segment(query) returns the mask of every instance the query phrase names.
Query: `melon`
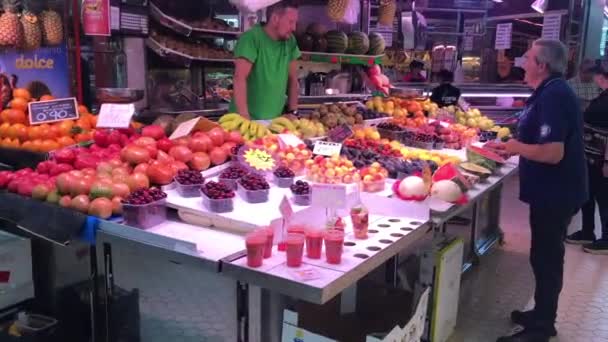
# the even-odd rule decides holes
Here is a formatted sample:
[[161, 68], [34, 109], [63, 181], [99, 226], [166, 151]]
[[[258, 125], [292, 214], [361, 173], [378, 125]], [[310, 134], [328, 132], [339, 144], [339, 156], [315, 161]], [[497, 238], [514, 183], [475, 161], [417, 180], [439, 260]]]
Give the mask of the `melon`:
[[318, 52], [326, 52], [328, 44], [326, 39], [323, 37], [316, 37], [318, 38], [314, 38], [313, 45], [313, 51]]
[[489, 177], [492, 173], [490, 170], [484, 167], [480, 166], [476, 164], [470, 163], [466, 162], [468, 163], [462, 163], [458, 166], [465, 171], [479, 177], [481, 179], [485, 179]]
[[455, 165], [451, 163], [447, 163], [437, 169], [434, 173], [432, 177], [432, 181], [435, 182], [442, 180], [450, 180], [454, 182], [461, 187], [462, 191], [465, 191], [472, 188], [472, 184], [462, 174]]
[[451, 203], [456, 202], [462, 197], [463, 193], [459, 185], [454, 182], [450, 180], [441, 180], [433, 184], [431, 188], [431, 196], [442, 200]]
[[348, 47], [347, 52], [351, 54], [357, 54], [359, 55], [368, 53], [369, 47], [369, 38], [365, 33], [356, 31], [358, 32], [353, 32], [348, 35]]
[[314, 39], [312, 35], [306, 33], [301, 35], [297, 38], [299, 49], [303, 51], [312, 51], [313, 49], [314, 43]]
[[324, 25], [323, 25], [319, 23], [312, 23], [306, 28], [306, 33], [311, 35], [315, 38], [319, 38], [324, 36], [327, 31], [327, 30]]
[[325, 38], [327, 42], [327, 52], [332, 53], [343, 53], [347, 50], [348, 44], [348, 36], [344, 32], [337, 30], [331, 30], [326, 33]]
[[504, 164], [506, 162], [504, 158], [501, 157], [497, 154], [489, 150], [474, 146], [468, 146], [467, 149], [467, 158], [468, 162], [481, 166], [491, 171], [493, 171]]
[[409, 176], [400, 181], [398, 191], [401, 196], [406, 197], [423, 197], [427, 195], [427, 187], [422, 178], [417, 176]]
[[384, 53], [385, 49], [385, 41], [382, 35], [376, 32], [373, 32], [369, 34], [369, 43], [370, 47], [368, 53], [370, 55], [380, 55]]

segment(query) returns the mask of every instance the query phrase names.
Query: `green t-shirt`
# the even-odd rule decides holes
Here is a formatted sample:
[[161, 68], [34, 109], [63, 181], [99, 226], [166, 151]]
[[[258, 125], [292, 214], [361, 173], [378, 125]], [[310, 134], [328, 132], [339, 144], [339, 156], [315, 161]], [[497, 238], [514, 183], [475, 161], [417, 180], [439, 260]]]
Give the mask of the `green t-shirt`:
[[[234, 54], [235, 58], [245, 58], [253, 64], [252, 69], [247, 80], [247, 100], [249, 112], [253, 120], [269, 120], [281, 115], [286, 101], [286, 94], [288, 83], [289, 63], [301, 56], [296, 40], [293, 36], [287, 41], [275, 41], [268, 36], [261, 25], [257, 24], [249, 30], [241, 35], [235, 48]], [[236, 105], [233, 99], [230, 105], [230, 112], [236, 112]]]

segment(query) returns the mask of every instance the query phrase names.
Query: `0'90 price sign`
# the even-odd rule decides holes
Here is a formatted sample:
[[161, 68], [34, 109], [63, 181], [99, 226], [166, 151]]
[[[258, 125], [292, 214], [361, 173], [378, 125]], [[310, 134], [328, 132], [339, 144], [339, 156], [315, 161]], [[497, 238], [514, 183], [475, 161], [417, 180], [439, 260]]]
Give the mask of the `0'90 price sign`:
[[53, 122], [78, 119], [79, 117], [78, 106], [75, 98], [65, 98], [61, 99], [38, 102], [31, 102], [28, 106], [30, 124], [34, 125]]

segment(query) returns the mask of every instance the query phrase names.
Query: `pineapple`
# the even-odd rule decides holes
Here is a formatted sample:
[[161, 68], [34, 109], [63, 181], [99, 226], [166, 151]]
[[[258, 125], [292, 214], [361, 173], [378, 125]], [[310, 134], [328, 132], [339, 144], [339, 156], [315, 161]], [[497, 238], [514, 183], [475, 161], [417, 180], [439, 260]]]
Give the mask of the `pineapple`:
[[21, 0], [2, 0], [2, 5], [5, 12], [0, 17], [0, 46], [21, 47], [23, 42], [23, 28], [19, 19], [18, 13]]
[[346, 10], [348, 6], [348, 0], [330, 0], [328, 1], [327, 10], [327, 14], [330, 19], [334, 21], [342, 21], [344, 17]]
[[388, 26], [392, 27], [396, 12], [397, 6], [395, 0], [379, 0], [378, 19], [378, 23], [384, 26]]
[[40, 47], [42, 42], [42, 35], [41, 24], [38, 15], [40, 12], [40, 0], [24, 0], [23, 7], [23, 11], [21, 17], [21, 23], [23, 27], [24, 35], [24, 48], [32, 50]]
[[39, 16], [39, 20], [41, 21], [42, 34], [43, 40], [45, 45], [50, 46], [59, 45], [63, 40], [63, 24], [61, 16], [58, 12], [52, 9], [44, 10]]

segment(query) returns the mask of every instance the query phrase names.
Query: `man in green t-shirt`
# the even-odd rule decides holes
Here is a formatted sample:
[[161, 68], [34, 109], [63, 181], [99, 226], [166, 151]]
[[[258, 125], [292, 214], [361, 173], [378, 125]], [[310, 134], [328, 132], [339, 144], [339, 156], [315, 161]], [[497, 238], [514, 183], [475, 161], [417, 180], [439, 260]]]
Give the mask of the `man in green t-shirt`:
[[234, 95], [230, 107], [230, 112], [236, 112], [248, 119], [257, 120], [270, 120], [283, 114], [288, 88], [288, 111], [297, 111], [299, 89], [298, 85], [296, 61], [301, 55], [294, 34], [298, 17], [298, 9], [295, 0], [284, 0], [267, 8], [267, 23], [262, 25], [258, 24], [242, 34], [238, 41], [234, 52], [235, 58]]

